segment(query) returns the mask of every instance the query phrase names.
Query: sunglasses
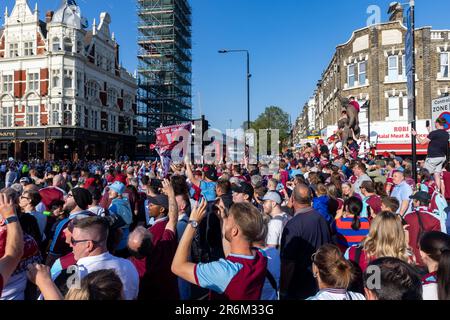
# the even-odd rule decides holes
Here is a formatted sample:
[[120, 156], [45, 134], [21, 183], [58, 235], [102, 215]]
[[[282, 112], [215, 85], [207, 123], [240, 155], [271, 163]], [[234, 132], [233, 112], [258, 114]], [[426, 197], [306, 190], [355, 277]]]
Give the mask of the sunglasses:
[[94, 243], [96, 245], [103, 242], [104, 240], [95, 241], [93, 240], [75, 240], [72, 236], [71, 238], [71, 242], [72, 246], [75, 246], [80, 243], [90, 242], [90, 241]]

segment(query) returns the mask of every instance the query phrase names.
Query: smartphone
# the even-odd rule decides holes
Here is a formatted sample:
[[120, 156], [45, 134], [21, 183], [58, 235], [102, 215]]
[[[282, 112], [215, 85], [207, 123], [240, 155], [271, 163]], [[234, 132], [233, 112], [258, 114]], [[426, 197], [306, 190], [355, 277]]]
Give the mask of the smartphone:
[[428, 129], [431, 125], [430, 120], [427, 120], [426, 122], [426, 126]]

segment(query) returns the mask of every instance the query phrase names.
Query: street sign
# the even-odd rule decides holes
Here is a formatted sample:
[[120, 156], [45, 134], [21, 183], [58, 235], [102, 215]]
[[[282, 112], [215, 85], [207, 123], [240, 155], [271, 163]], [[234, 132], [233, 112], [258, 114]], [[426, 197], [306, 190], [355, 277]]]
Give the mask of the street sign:
[[415, 86], [414, 53], [414, 28], [412, 24], [412, 16], [411, 18], [412, 11], [412, 7], [409, 7], [406, 14], [407, 27], [407, 31], [405, 41], [405, 57], [407, 80], [408, 102], [408, 122], [410, 123], [415, 120], [413, 116], [414, 114], [413, 110], [414, 108]]
[[439, 98], [432, 101], [432, 126], [434, 131], [435, 129], [435, 123], [438, 118], [443, 118], [448, 121], [447, 122], [446, 126], [445, 124], [445, 129], [450, 132], [450, 97], [445, 97], [443, 98]]

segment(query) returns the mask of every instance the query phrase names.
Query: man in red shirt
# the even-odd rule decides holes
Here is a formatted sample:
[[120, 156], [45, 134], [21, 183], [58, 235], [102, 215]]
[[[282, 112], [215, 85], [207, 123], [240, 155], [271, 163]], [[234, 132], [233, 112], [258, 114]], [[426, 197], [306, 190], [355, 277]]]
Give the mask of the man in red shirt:
[[430, 195], [426, 192], [421, 191], [417, 193], [410, 197], [413, 201], [413, 205], [414, 211], [408, 214], [404, 218], [409, 227], [407, 229], [409, 233], [409, 244], [410, 248], [412, 248], [418, 265], [423, 266], [423, 262], [421, 258], [419, 246], [420, 239], [423, 234], [427, 232], [434, 231], [441, 232], [441, 226], [440, 221], [431, 214], [428, 209], [431, 199]]
[[65, 186], [66, 182], [62, 175], [55, 175], [53, 178], [53, 182], [52, 186], [47, 187], [40, 190], [39, 192], [41, 196], [42, 200], [42, 205], [45, 207], [37, 206], [36, 210], [41, 212], [43, 211], [50, 210], [51, 205], [56, 201], [64, 201], [64, 199], [67, 194], [63, 187]]
[[7, 236], [4, 256], [0, 257], [0, 296], [5, 285], [16, 268], [23, 254], [24, 248], [23, 235], [19, 220], [15, 214], [14, 207], [12, 200], [8, 198], [6, 194], [0, 192], [0, 218], [3, 224], [6, 224], [7, 228]]
[[165, 180], [163, 183], [163, 190], [168, 196], [168, 219], [166, 223], [159, 225], [164, 225], [159, 241], [154, 241], [154, 234], [142, 227], [139, 227], [130, 234], [128, 241], [128, 247], [131, 252], [133, 257], [130, 259], [138, 271], [140, 280], [139, 296], [139, 300], [179, 300], [178, 283], [177, 277], [171, 272], [170, 268], [177, 246], [176, 226], [178, 222], [178, 209], [174, 191], [169, 181]]
[[190, 220], [177, 249], [172, 265], [172, 271], [181, 278], [191, 283], [210, 290], [210, 299], [226, 300], [260, 300], [267, 271], [267, 258], [258, 250], [253, 250], [253, 243], [261, 240], [261, 233], [265, 226], [261, 213], [251, 203], [235, 203], [227, 213], [223, 206], [219, 205], [223, 229], [223, 243], [225, 258], [214, 262], [197, 264], [189, 262], [190, 248], [197, 229], [206, 214], [207, 203], [204, 199], [199, 206], [191, 212]]

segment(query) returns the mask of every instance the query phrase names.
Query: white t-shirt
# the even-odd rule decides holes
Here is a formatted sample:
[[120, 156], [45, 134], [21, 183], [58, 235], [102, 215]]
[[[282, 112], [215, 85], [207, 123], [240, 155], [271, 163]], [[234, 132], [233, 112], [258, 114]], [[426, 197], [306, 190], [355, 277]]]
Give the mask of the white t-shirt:
[[320, 291], [316, 294], [316, 295], [305, 300], [324, 300], [328, 301], [339, 300], [366, 300], [363, 294], [348, 291], [340, 289], [324, 289]]
[[361, 156], [365, 156], [370, 150], [370, 145], [368, 141], [364, 141], [364, 142], [361, 140], [358, 141], [359, 151], [358, 155]]
[[267, 245], [274, 246], [280, 246], [281, 242], [282, 233], [285, 226], [290, 219], [289, 215], [284, 212], [274, 217], [269, 221], [268, 226], [268, 232], [266, 240]]
[[97, 256], [92, 256], [79, 259], [77, 263], [81, 278], [90, 273], [101, 270], [107, 270], [111, 269], [115, 271], [118, 276], [122, 280], [124, 296], [125, 300], [134, 300], [137, 298], [139, 289], [139, 276], [135, 267], [131, 261], [113, 256], [108, 252]]
[[439, 300], [438, 297], [438, 287], [437, 283], [431, 283], [429, 284], [423, 285], [423, 300], [430, 300], [435, 301]]

